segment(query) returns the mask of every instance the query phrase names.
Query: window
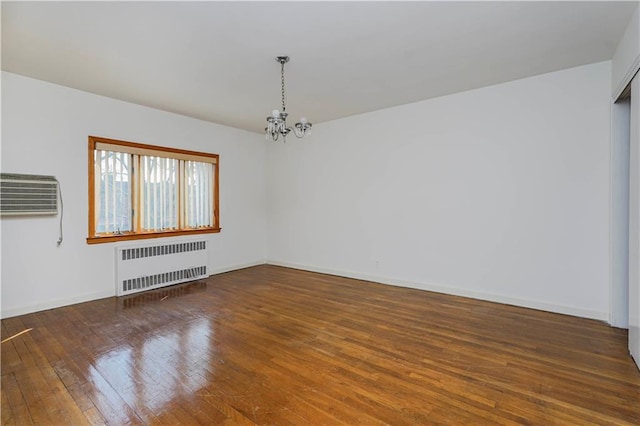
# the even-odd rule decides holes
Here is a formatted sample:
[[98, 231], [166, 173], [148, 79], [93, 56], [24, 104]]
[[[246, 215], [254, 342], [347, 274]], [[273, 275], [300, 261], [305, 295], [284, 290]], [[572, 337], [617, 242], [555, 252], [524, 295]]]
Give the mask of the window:
[[218, 155], [120, 141], [90, 136], [89, 141], [89, 234], [87, 240], [89, 244], [123, 240], [219, 232], [218, 197]]

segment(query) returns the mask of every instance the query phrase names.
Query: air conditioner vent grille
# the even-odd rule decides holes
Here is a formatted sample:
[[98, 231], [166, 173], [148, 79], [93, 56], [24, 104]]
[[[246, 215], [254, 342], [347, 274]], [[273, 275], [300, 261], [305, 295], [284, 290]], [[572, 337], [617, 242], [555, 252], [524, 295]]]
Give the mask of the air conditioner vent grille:
[[0, 214], [7, 215], [58, 214], [58, 183], [54, 176], [25, 175], [19, 174], [8, 174], [2, 173], [0, 176]]

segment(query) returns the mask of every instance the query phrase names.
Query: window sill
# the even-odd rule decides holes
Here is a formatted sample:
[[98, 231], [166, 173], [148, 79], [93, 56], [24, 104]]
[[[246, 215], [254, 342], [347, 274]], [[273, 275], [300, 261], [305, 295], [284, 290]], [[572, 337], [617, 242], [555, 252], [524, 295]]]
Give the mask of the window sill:
[[161, 232], [139, 233], [135, 233], [116, 235], [108, 235], [92, 237], [88, 237], [86, 240], [87, 244], [97, 244], [124, 241], [139, 240], [157, 238], [162, 238], [180, 236], [196, 235], [200, 234], [219, 233], [222, 228], [206, 228], [206, 229], [172, 231]]

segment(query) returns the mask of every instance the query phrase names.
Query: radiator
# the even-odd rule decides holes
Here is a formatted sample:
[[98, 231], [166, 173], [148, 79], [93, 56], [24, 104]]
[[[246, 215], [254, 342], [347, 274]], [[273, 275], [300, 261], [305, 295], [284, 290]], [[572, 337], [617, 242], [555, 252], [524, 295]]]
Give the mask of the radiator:
[[2, 173], [0, 176], [0, 215], [45, 215], [50, 214], [55, 216], [58, 212], [57, 200], [58, 194], [58, 183], [55, 177], [49, 176], [18, 174], [10, 174]]
[[207, 277], [207, 240], [196, 240], [162, 244], [127, 246], [116, 248], [116, 275], [117, 297]]

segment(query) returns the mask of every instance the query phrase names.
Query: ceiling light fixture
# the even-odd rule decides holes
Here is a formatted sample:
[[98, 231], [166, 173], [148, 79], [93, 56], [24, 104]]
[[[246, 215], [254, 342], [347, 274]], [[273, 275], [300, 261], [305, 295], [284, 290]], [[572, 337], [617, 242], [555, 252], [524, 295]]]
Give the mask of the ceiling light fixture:
[[285, 88], [284, 65], [291, 59], [287, 56], [279, 56], [274, 59], [281, 64], [281, 82], [282, 104], [282, 111], [276, 110], [278, 109], [273, 110], [271, 116], [267, 118], [267, 127], [265, 128], [266, 138], [269, 141], [277, 141], [280, 134], [283, 136], [283, 141], [286, 142], [286, 137], [292, 130], [298, 139], [308, 135], [311, 133], [312, 123], [309, 123], [305, 117], [301, 117], [299, 122], [295, 124], [293, 128], [287, 126], [286, 120], [288, 115], [286, 112], [285, 97]]

